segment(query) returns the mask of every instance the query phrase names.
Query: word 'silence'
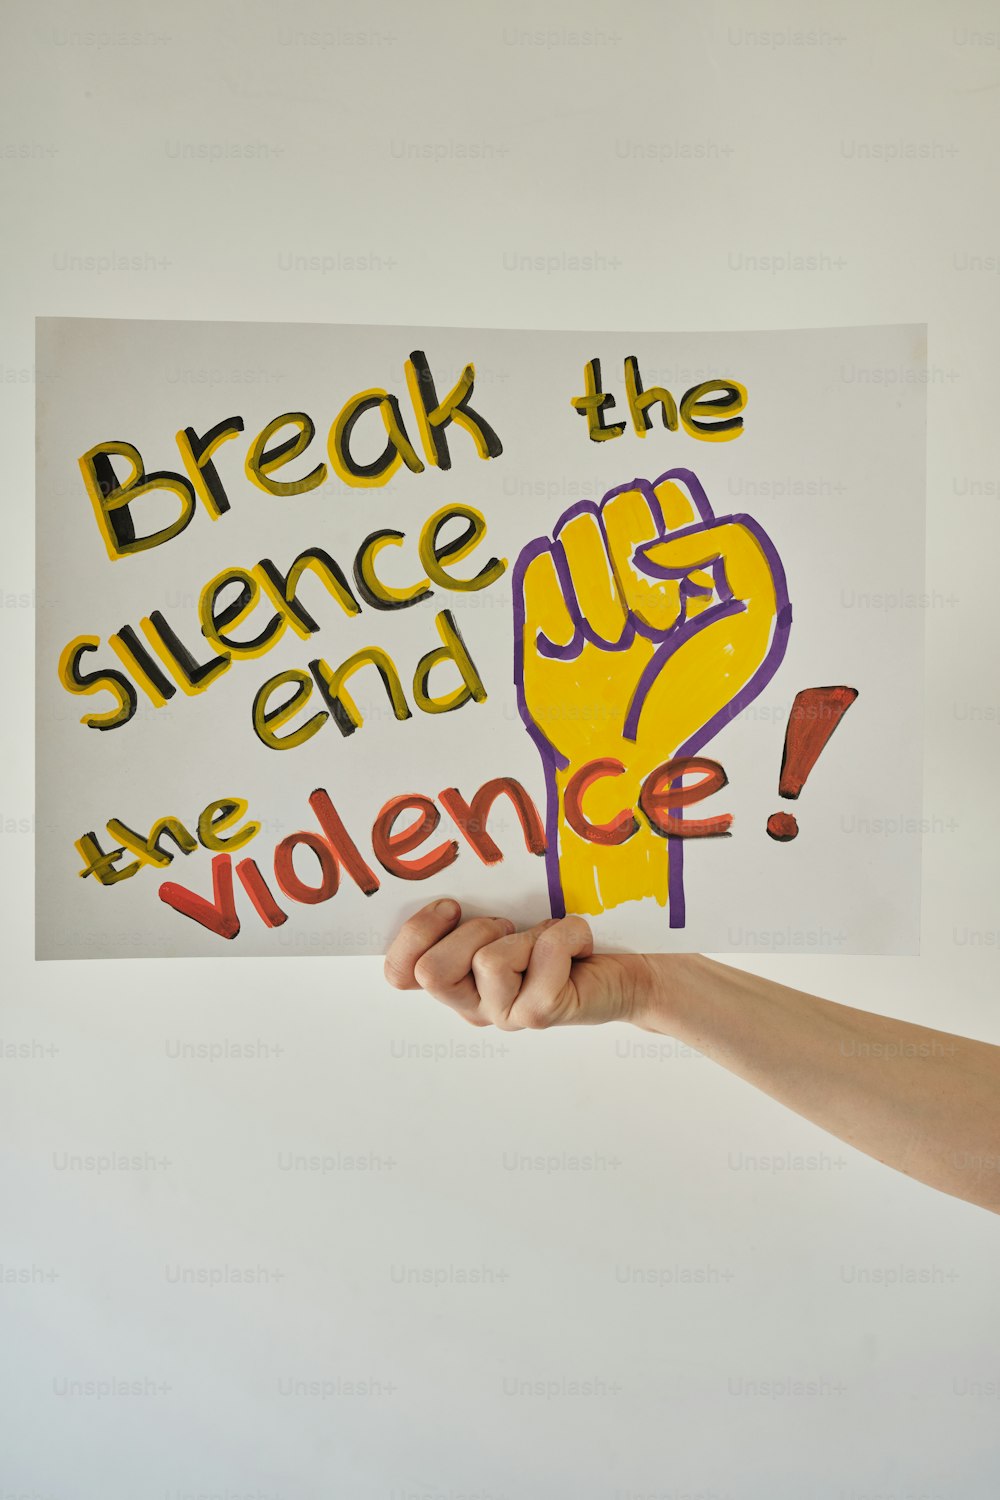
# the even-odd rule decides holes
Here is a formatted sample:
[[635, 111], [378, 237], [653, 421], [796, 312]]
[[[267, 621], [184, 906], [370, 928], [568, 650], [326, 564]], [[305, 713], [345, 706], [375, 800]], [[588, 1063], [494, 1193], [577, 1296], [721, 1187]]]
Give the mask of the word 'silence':
[[[110, 634], [105, 643], [119, 664], [88, 670], [83, 658], [101, 649], [101, 637], [81, 634], [67, 644], [57, 667], [62, 686], [75, 695], [109, 693], [116, 702], [108, 710], [83, 716], [84, 725], [104, 732], [124, 726], [136, 715], [140, 692], [158, 710], [180, 691], [192, 698], [206, 691], [237, 660], [256, 660], [271, 650], [289, 628], [305, 641], [322, 628], [299, 592], [307, 576], [349, 619], [361, 616], [363, 604], [376, 611], [397, 611], [429, 600], [437, 588], [459, 593], [478, 592], [496, 582], [506, 570], [506, 559], [490, 556], [471, 577], [460, 578], [450, 570], [478, 547], [487, 530], [482, 514], [468, 506], [449, 504], [429, 517], [418, 536], [412, 583], [392, 587], [379, 576], [379, 557], [386, 549], [401, 549], [408, 540], [403, 532], [384, 528], [365, 538], [353, 561], [353, 587], [340, 563], [318, 545], [308, 548], [281, 569], [267, 557], [250, 569], [230, 565], [206, 583], [200, 593], [198, 613], [201, 641], [182, 638], [159, 610]], [[256, 693], [252, 718], [256, 736], [271, 749], [292, 749], [316, 732], [327, 715], [312, 718], [303, 730], [278, 737], [277, 730], [306, 702], [315, 685], [343, 735], [351, 734], [363, 721], [345, 686], [348, 679], [365, 666], [375, 667], [399, 719], [410, 717], [395, 666], [387, 652], [368, 644], [334, 668], [320, 658], [309, 663], [309, 672], [294, 670], [269, 678]], [[434, 619], [440, 643], [422, 657], [414, 678], [414, 699], [425, 712], [445, 712], [470, 700], [483, 701], [486, 695], [450, 610], [443, 610]], [[427, 680], [432, 668], [450, 659], [457, 667], [465, 686], [443, 696], [429, 691]], [[290, 699], [275, 707], [272, 695], [287, 686], [294, 689]], [[445, 536], [460, 521], [458, 535]], [[251, 635], [243, 629], [252, 616]]]

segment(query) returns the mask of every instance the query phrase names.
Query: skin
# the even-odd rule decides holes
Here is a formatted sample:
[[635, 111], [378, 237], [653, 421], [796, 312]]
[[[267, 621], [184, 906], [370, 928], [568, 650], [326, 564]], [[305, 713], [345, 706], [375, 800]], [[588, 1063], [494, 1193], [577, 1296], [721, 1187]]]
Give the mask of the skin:
[[673, 1038], [693, 1048], [858, 1150], [932, 1187], [1000, 1214], [1000, 1047], [840, 1005], [696, 955], [594, 955], [591, 928], [581, 916], [552, 920], [519, 932], [507, 918], [494, 917], [463, 920], [458, 902], [442, 899], [425, 907], [405, 924], [385, 955], [385, 978], [395, 989], [424, 989], [476, 1027], [493, 1026], [505, 1031], [618, 1021]]

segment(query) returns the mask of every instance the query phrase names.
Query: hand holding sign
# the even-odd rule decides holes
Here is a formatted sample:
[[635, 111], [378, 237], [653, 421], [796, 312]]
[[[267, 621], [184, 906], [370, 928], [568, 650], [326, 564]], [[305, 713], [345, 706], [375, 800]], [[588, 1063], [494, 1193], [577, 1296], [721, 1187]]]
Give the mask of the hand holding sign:
[[387, 950], [384, 967], [387, 983], [400, 990], [426, 989], [474, 1027], [495, 1026], [505, 1032], [567, 1024], [600, 1024], [611, 1021], [639, 1021], [654, 973], [650, 958], [638, 955], [594, 955], [590, 926], [578, 916], [549, 920], [518, 932], [508, 919], [484, 916], [463, 921], [459, 902], [447, 898], [425, 906], [405, 923]]
[[[521, 552], [515, 573], [515, 666], [520, 712], [543, 757], [547, 775], [549, 887], [553, 910], [593, 914], [648, 895], [670, 908], [671, 925], [683, 923], [679, 808], [724, 785], [725, 775], [714, 763], [692, 757], [762, 689], [783, 658], [791, 615], [781, 561], [764, 531], [748, 516], [715, 517], [703, 489], [691, 471], [675, 468], [650, 485], [640, 479], [609, 493], [598, 506], [586, 501], [567, 510], [549, 538], [536, 539]], [[724, 817], [686, 826], [685, 833], [724, 833], [730, 820]], [[700, 784], [683, 786], [683, 771], [705, 773]]]

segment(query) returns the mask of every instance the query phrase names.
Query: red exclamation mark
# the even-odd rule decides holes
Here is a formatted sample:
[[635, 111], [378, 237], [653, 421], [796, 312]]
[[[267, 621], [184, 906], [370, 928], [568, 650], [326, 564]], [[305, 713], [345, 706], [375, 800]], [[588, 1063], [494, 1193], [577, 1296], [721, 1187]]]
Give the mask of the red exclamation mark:
[[[796, 694], [787, 725], [779, 784], [779, 795], [791, 799], [797, 798], [824, 748], [845, 713], [858, 696], [858, 690], [845, 686], [806, 688]], [[799, 831], [795, 816], [788, 812], [776, 812], [769, 817], [766, 827], [768, 835], [777, 841], [786, 842], [795, 838]]]

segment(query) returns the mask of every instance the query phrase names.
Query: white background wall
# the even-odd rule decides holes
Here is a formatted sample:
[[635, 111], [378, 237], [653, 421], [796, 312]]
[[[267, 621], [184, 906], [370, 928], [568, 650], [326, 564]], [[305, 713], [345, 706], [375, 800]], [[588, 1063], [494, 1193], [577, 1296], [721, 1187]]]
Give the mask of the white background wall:
[[[1000, 299], [997, 175], [1000, 15], [989, 3], [752, 3], [479, 5], [123, 4], [9, 6], [3, 55], [3, 199], [12, 233], [4, 297], [5, 541], [0, 559], [7, 710], [0, 847], [4, 874], [2, 1373], [0, 1495], [66, 1497], [448, 1497], [701, 1500], [986, 1500], [1000, 1475], [997, 1220], [862, 1158], [691, 1054], [623, 1030], [502, 1036], [470, 1031], [422, 996], [387, 991], [377, 961], [32, 963], [32, 318], [40, 314], [656, 329], [785, 327], [927, 320], [930, 326], [925, 893], [921, 959], [759, 958], [746, 966], [850, 1003], [998, 1042], [996, 555], [1000, 490], [996, 365]], [[137, 1171], [67, 1170], [66, 1153], [140, 1156]], [[295, 256], [371, 257], [375, 270], [286, 270]], [[588, 1154], [592, 1171], [519, 1169], [518, 1155]], [[183, 1044], [252, 1044], [250, 1060], [181, 1060]], [[527, 257], [601, 257], [597, 271], [509, 269]], [[813, 271], [749, 270], [749, 257], [819, 256]], [[104, 271], [86, 257], [139, 257], [143, 270]], [[85, 1395], [86, 1382], [135, 1382], [131, 1394]], [[286, 1170], [293, 1154], [326, 1158], [329, 1170]], [[229, 1285], [178, 1282], [197, 1269]]]

